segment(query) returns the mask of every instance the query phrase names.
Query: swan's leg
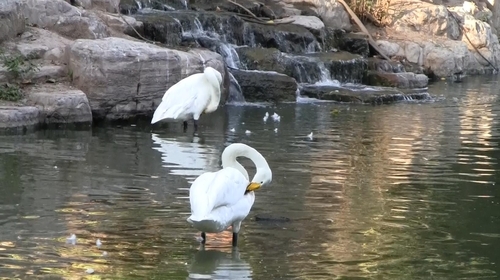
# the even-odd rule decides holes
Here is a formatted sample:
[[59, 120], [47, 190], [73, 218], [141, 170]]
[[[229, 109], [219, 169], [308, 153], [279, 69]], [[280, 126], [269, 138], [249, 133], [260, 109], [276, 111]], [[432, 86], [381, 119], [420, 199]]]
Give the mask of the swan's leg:
[[183, 132], [186, 132], [187, 131], [188, 123], [187, 121], [183, 121]]
[[235, 247], [237, 246], [238, 238], [238, 233], [233, 232], [232, 242], [232, 246]]
[[205, 232], [202, 232], [201, 235], [202, 239], [201, 243], [204, 244], [206, 243], [206, 236]]
[[194, 127], [194, 132], [197, 132], [198, 128], [198, 121], [199, 120], [193, 119]]
[[241, 221], [237, 221], [232, 224], [233, 237], [232, 238], [232, 246], [235, 247], [237, 246], [238, 240], [238, 234], [240, 230], [241, 225]]

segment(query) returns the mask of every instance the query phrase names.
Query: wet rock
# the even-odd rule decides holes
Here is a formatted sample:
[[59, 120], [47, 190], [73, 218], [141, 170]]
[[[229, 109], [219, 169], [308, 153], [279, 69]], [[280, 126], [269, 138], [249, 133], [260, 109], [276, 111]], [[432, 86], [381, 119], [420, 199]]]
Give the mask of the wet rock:
[[377, 88], [375, 91], [373, 88], [369, 88], [365, 86], [359, 85], [360, 86], [347, 87], [325, 86], [305, 86], [301, 88], [301, 94], [313, 98], [324, 100], [328, 100], [340, 102], [351, 103], [383, 104], [388, 104], [399, 101], [414, 100], [425, 100], [431, 98], [427, 91], [423, 90], [414, 90], [406, 92], [404, 91], [392, 88]]
[[255, 69], [265, 71], [274, 71], [285, 74], [294, 78], [301, 83], [315, 83], [325, 79], [334, 79], [343, 82], [360, 82], [367, 68], [366, 61], [361, 56], [345, 52], [317, 53], [294, 55], [282, 53], [276, 49], [266, 49], [242, 47], [236, 49], [242, 64], [249, 69]]
[[354, 54], [358, 54], [364, 57], [368, 57], [370, 54], [370, 49], [368, 41], [368, 37], [366, 34], [358, 32], [356, 33], [349, 33], [341, 32], [342, 36], [340, 37], [338, 42], [337, 47], [340, 50], [346, 51]]
[[207, 38], [236, 45], [246, 45], [252, 47], [275, 48], [283, 52], [296, 53], [301, 53], [309, 51], [320, 51], [320, 45], [313, 34], [308, 30], [302, 26], [291, 24], [275, 25], [265, 25], [245, 21], [237, 16], [228, 14], [212, 12], [178, 11], [171, 12], [157, 11], [145, 9], [133, 16], [144, 24], [143, 33], [146, 38], [164, 43], [173, 46], [179, 45], [181, 41], [188, 40], [195, 40], [201, 41]]
[[11, 105], [13, 106], [5, 105], [0, 105], [0, 128], [10, 128], [27, 127], [31, 127], [36, 126], [39, 122], [39, 109], [35, 107], [29, 106], [21, 106]]
[[411, 88], [423, 88], [427, 87], [428, 83], [428, 77], [423, 74], [417, 74], [409, 72], [405, 73], [390, 73], [375, 71], [368, 71], [368, 72], [363, 81], [364, 84], [368, 85], [389, 87], [404, 88], [404, 89]]
[[34, 87], [28, 90], [27, 95], [27, 103], [38, 108], [40, 113], [39, 116], [39, 123], [44, 124], [62, 124], [85, 123], [92, 122], [92, 114], [87, 97], [82, 91], [61, 84], [55, 85], [49, 85], [47, 84]]
[[389, 60], [382, 59], [374, 57], [371, 57], [367, 59], [368, 67], [369, 70], [379, 71], [383, 72], [392, 73], [399, 73], [406, 72], [404, 67], [403, 64], [397, 61]]
[[27, 19], [27, 23], [33, 26], [50, 30], [58, 33], [69, 38], [84, 38], [93, 39], [102, 38], [110, 36], [108, 28], [97, 16], [90, 12], [83, 11], [62, 0], [24, 0], [26, 4], [26, 9], [24, 9], [24, 15]]
[[19, 0], [2, 0], [0, 3], [0, 43], [1, 43], [22, 33], [25, 29], [25, 19], [23, 15], [24, 9], [26, 8], [24, 4]]
[[[222, 57], [215, 53], [204, 50], [193, 50], [186, 52], [168, 49], [141, 42], [137, 42], [119, 38], [112, 37], [98, 40], [76, 40], [69, 50], [69, 69], [73, 74], [73, 84], [87, 94], [94, 118], [120, 119], [140, 115], [151, 115], [168, 88], [182, 79], [188, 76], [202, 71], [203, 67], [202, 58], [208, 66], [212, 66], [221, 72], [225, 80], [225, 70]], [[227, 91], [228, 85], [223, 91]]]
[[231, 70], [231, 72], [239, 83], [246, 101], [252, 102], [259, 101], [268, 101], [272, 102], [289, 101], [296, 101], [297, 82], [294, 79], [286, 75], [275, 72], [268, 71], [248, 70]]
[[[260, 2], [249, 0], [240, 0], [236, 2], [244, 7], [260, 18], [264, 18], [271, 19], [287, 17], [287, 16], [300, 15], [300, 10], [296, 9], [291, 5], [286, 4], [281, 1], [266, 1]], [[241, 14], [248, 14], [245, 10], [238, 6], [223, 0], [199, 0], [195, 1], [190, 1], [188, 9], [214, 11], [224, 11]]]
[[147, 0], [121, 0], [119, 4], [119, 9], [122, 14], [132, 14], [136, 13], [139, 9], [146, 8], [151, 8], [157, 10], [170, 11], [186, 9], [186, 6], [190, 4], [191, 1], [179, 0], [157, 0], [153, 1]]
[[230, 83], [228, 97], [227, 102], [242, 102], [246, 101], [243, 95], [241, 87], [235, 77], [229, 71]]

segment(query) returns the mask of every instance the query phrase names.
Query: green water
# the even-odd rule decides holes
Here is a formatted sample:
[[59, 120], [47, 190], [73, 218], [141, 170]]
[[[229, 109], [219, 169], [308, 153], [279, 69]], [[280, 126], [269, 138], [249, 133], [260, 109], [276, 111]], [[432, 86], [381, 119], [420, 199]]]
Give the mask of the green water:
[[[124, 125], [106, 125], [87, 130], [47, 130], [15, 136], [0, 136], [0, 278], [16, 279], [185, 279], [202, 277], [216, 279], [497, 279], [500, 274], [500, 191], [497, 184], [499, 174], [500, 106], [497, 78], [470, 78], [462, 84], [439, 83], [431, 86], [429, 92], [437, 98], [434, 102], [420, 103], [411, 102], [380, 106], [321, 104], [284, 104], [276, 108], [252, 106], [227, 106], [202, 119], [198, 137], [182, 131], [181, 124], [153, 127], [141, 122]], [[221, 151], [232, 142], [243, 142], [255, 147], [266, 157], [273, 171], [273, 184], [256, 192], [256, 201], [250, 215], [243, 223], [237, 252], [231, 249], [231, 232], [209, 235], [205, 250], [200, 250], [195, 237], [200, 234], [185, 221], [189, 213], [188, 190], [190, 184], [201, 172], [219, 170]], [[281, 122], [262, 121], [265, 111], [281, 114]], [[77, 236], [76, 246], [65, 242], [71, 233]], [[272, 221], [255, 221], [255, 216], [280, 218]], [[104, 243], [100, 249], [95, 244], [98, 237]], [[251, 163], [243, 161], [244, 165], [253, 173]], [[91, 276], [85, 272], [89, 267], [96, 271]], [[315, 134], [312, 141], [306, 137], [311, 131]]]

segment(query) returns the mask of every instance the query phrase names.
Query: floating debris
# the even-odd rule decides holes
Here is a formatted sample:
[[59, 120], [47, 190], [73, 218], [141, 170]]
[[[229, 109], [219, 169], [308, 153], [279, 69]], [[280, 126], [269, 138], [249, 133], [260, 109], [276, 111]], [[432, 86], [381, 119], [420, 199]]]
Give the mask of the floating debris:
[[108, 255], [108, 254], [105, 250], [102, 254], [103, 257], [104, 255], [104, 257]]
[[235, 132], [235, 128], [231, 128], [230, 131], [231, 132]]
[[278, 128], [275, 128], [274, 131], [276, 134], [278, 132]]
[[97, 239], [96, 244], [96, 245], [99, 249], [102, 245], [102, 243], [100, 239]]
[[274, 114], [273, 113], [272, 117], [275, 122], [280, 122], [280, 117], [275, 111]]
[[269, 114], [270, 113], [266, 112], [264, 118], [263, 116], [263, 121], [266, 122], [267, 122], [268, 116], [269, 118]]
[[245, 134], [250, 135], [251, 133], [251, 131], [250, 130], [247, 130], [246, 129]]
[[309, 140], [313, 140], [313, 132], [311, 132], [311, 133], [306, 136], [309, 138]]
[[77, 239], [75, 234], [72, 234], [71, 236], [66, 239], [66, 242], [70, 244], [75, 245], [76, 243], [76, 241]]
[[95, 272], [94, 269], [90, 268], [88, 268], [85, 272], [88, 274], [93, 274]]

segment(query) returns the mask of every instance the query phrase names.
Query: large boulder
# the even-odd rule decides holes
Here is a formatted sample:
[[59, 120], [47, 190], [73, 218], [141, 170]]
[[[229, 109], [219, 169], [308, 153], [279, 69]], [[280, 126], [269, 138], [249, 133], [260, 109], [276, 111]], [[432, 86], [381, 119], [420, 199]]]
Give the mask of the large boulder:
[[352, 27], [350, 21], [350, 17], [342, 4], [337, 1], [325, 0], [285, 0], [280, 2], [284, 5], [292, 5], [297, 8], [301, 10], [308, 10], [319, 16], [324, 23], [327, 28], [337, 29], [341, 29], [347, 31], [351, 31]]
[[35, 107], [31, 106], [4, 105], [0, 105], [0, 128], [6, 128], [31, 127], [36, 126], [39, 122], [39, 109]]
[[261, 101], [273, 102], [290, 101], [296, 101], [297, 85], [295, 79], [283, 74], [271, 71], [245, 70], [239, 70], [235, 69], [230, 71], [239, 83], [241, 90], [246, 101], [252, 102]]
[[54, 85], [48, 84], [32, 87], [27, 93], [27, 103], [38, 108], [40, 113], [39, 116], [39, 122], [42, 124], [61, 124], [84, 123], [92, 122], [92, 115], [88, 100], [85, 94], [81, 91], [62, 84]]
[[4, 43], [4, 49], [13, 51], [31, 59], [40, 59], [45, 58], [55, 64], [67, 64], [66, 47], [72, 43], [72, 41], [54, 32], [40, 28], [30, 27], [29, 26], [23, 34], [14, 40]]
[[[387, 18], [395, 32], [390, 41], [381, 40], [377, 41], [379, 48], [383, 49], [389, 57], [394, 56], [400, 58], [405, 58], [409, 62], [425, 68], [429, 73], [439, 77], [447, 77], [458, 73], [477, 74], [490, 72], [500, 64], [500, 45], [497, 37], [488, 23], [484, 21], [474, 9], [468, 5], [461, 7], [448, 7], [420, 1], [410, 2], [399, 0], [390, 4], [399, 7], [396, 13], [389, 14]], [[419, 38], [410, 42], [411, 37]]]
[[73, 79], [73, 84], [87, 94], [94, 118], [118, 119], [131, 117], [137, 115], [151, 115], [160, 102], [166, 90], [183, 78], [202, 71], [204, 63], [217, 69], [225, 77], [225, 67], [222, 57], [215, 53], [208, 51], [193, 50], [186, 52], [168, 49], [146, 43], [132, 41], [120, 38], [110, 37], [105, 39], [93, 40], [80, 39], [76, 41], [69, 49], [69, 66]]
[[101, 19], [91, 12], [87, 12], [71, 5], [63, 0], [23, 0], [26, 5], [26, 9], [24, 9], [24, 15], [27, 19], [27, 23], [33, 26], [54, 31], [66, 37], [76, 39], [81, 38], [96, 39], [111, 36], [108, 27], [103, 23]]
[[6, 40], [14, 37], [19, 34], [23, 32], [25, 28], [25, 19], [23, 13], [26, 6], [19, 0], [2, 0], [0, 3], [0, 43]]

